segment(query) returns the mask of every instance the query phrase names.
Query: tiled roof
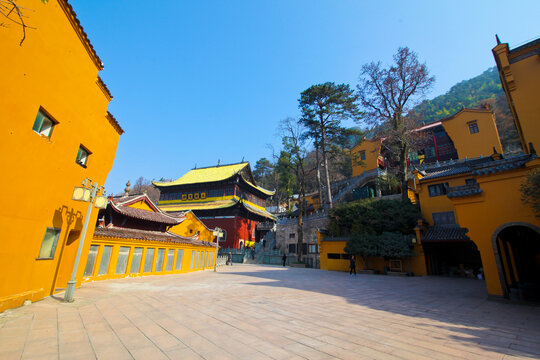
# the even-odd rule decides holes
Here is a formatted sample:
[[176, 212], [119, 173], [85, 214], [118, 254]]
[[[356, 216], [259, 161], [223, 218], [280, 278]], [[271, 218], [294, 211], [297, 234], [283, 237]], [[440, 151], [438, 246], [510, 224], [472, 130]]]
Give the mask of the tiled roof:
[[473, 185], [469, 185], [450, 187], [448, 188], [447, 195], [450, 198], [458, 197], [462, 197], [476, 195], [482, 193], [482, 189], [480, 188], [479, 184], [471, 184]]
[[468, 229], [459, 227], [458, 225], [439, 225], [437, 226], [428, 227], [422, 238], [422, 242], [430, 242], [453, 241], [470, 241], [470, 238], [466, 234], [468, 231]]
[[214, 246], [216, 245], [210, 242], [196, 240], [196, 237], [189, 238], [180, 236], [169, 232], [165, 232], [144, 230], [126, 228], [112, 227], [95, 227], [94, 237], [105, 237], [135, 239], [149, 241], [169, 242], [172, 243], [188, 244], [198, 246]]
[[219, 166], [207, 167], [203, 168], [193, 169], [175, 181], [169, 182], [153, 182], [153, 184], [159, 187], [168, 187], [178, 185], [194, 184], [198, 183], [213, 182], [225, 180], [233, 176], [243, 170], [250, 163], [246, 162], [241, 163]]
[[[145, 193], [141, 195], [129, 195], [110, 199], [109, 204], [112, 209], [121, 214], [128, 217], [169, 225], [175, 225], [181, 223], [186, 218], [183, 216], [175, 216], [165, 213], [155, 206], [147, 196]], [[155, 211], [146, 210], [131, 207], [128, 205], [140, 201], [145, 201]]]
[[270, 219], [275, 221], [277, 218], [273, 215], [265, 210], [260, 209], [245, 202], [242, 202], [242, 205], [249, 211], [257, 215]]
[[511, 170], [523, 166], [536, 155], [524, 154], [514, 156], [491, 162], [478, 164], [471, 166], [472, 174], [475, 175], [484, 175]]
[[243, 162], [241, 163], [193, 169], [175, 181], [169, 182], [151, 182], [157, 187], [169, 187], [173, 186], [223, 181], [230, 178], [237, 174], [239, 174], [245, 182], [248, 185], [269, 196], [273, 195], [275, 192], [263, 188], [256, 185], [251, 181], [243, 176], [241, 172], [247, 167], [249, 168], [249, 162]]
[[476, 176], [489, 174], [506, 171], [524, 166], [529, 161], [537, 157], [535, 154], [520, 154], [518, 155], [510, 156], [499, 160], [495, 160], [490, 156], [472, 159], [459, 160], [454, 162], [448, 162], [443, 165], [435, 163], [416, 168], [422, 173], [426, 175], [420, 179], [421, 182], [432, 179], [469, 173]]
[[103, 70], [103, 64], [101, 60], [97, 54], [81, 24], [77, 17], [75, 12], [72, 7], [67, 0], [59, 0], [58, 2], [60, 6], [65, 13], [72, 26], [80, 39], [95, 65], [99, 70]]

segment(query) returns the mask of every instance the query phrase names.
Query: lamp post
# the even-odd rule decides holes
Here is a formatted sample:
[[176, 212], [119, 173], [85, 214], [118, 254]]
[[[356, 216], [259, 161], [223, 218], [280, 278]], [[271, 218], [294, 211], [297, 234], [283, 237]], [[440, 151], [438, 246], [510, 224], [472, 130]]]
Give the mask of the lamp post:
[[88, 178], [82, 182], [83, 187], [75, 187], [73, 194], [72, 199], [78, 201], [83, 201], [88, 202], [88, 205], [85, 220], [72, 272], [70, 280], [67, 284], [64, 299], [65, 302], [72, 302], [76, 283], [76, 276], [80, 259], [89, 222], [93, 203], [96, 208], [106, 208], [107, 204], [107, 199], [105, 195], [104, 187]]
[[222, 237], [223, 233], [221, 229], [217, 227], [216, 227], [213, 232], [213, 235], [216, 236], [216, 251], [214, 266], [214, 272], [216, 272], [217, 266], [219, 242], [219, 239]]

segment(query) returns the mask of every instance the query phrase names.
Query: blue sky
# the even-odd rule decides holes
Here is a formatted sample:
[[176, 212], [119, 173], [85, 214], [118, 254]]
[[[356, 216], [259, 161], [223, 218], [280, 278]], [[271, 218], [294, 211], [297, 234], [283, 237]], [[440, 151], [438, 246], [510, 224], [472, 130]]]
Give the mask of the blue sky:
[[150, 179], [169, 178], [176, 179], [195, 166], [210, 166], [220, 160], [222, 164], [249, 160], [253, 165], [259, 158], [272, 156], [267, 143], [279, 151], [280, 141], [275, 129], [281, 119], [299, 116], [297, 100], [301, 92], [312, 85], [329, 81], [355, 86], [362, 65], [372, 61], [390, 62], [398, 47], [407, 46], [414, 50], [436, 78], [436, 83], [428, 98], [442, 94], [459, 81], [473, 77], [495, 64], [490, 50], [495, 46], [495, 33], [512, 48], [540, 36], [538, 21], [540, 0], [502, 1], [414, 1], [281, 0], [277, 1], [248, 0], [244, 1], [103, 1], [70, 0], [106, 68], [100, 74], [115, 97], [108, 107], [126, 131], [121, 137], [114, 165], [106, 184], [109, 193], [120, 193], [129, 179], [132, 183], [140, 176]]

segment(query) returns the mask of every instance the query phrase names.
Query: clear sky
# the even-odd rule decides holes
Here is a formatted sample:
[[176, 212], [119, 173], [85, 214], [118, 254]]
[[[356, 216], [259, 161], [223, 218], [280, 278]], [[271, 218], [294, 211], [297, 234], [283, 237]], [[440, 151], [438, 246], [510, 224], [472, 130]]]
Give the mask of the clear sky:
[[275, 131], [280, 120], [299, 115], [297, 100], [301, 92], [312, 85], [329, 81], [355, 86], [362, 65], [372, 61], [390, 62], [398, 47], [407, 46], [415, 50], [437, 80], [429, 99], [444, 93], [455, 83], [475, 76], [495, 65], [491, 51], [495, 44], [495, 33], [512, 48], [540, 36], [540, 1], [457, 0], [393, 1], [301, 0], [127, 1], [106, 1], [70, 0], [72, 5], [105, 67], [100, 74], [114, 96], [109, 108], [126, 132], [120, 139], [114, 165], [106, 184], [109, 193], [120, 193], [129, 179], [132, 183], [140, 176], [150, 179], [168, 178], [176, 179], [195, 166], [206, 166], [247, 160], [254, 164], [259, 158], [272, 156], [267, 143], [279, 151], [280, 141]]

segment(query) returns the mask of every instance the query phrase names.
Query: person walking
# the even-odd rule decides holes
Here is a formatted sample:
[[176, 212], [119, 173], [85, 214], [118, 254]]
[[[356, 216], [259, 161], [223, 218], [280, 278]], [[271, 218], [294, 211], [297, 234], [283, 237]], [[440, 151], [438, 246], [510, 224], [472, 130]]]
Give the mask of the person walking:
[[284, 267], [286, 265], [287, 255], [284, 253], [282, 257], [282, 262]]
[[231, 265], [232, 267], [232, 253], [229, 251], [227, 258], [227, 265]]
[[350, 258], [350, 276], [352, 276], [353, 272], [355, 277], [357, 276], [356, 269], [356, 259], [354, 255], [353, 254]]

